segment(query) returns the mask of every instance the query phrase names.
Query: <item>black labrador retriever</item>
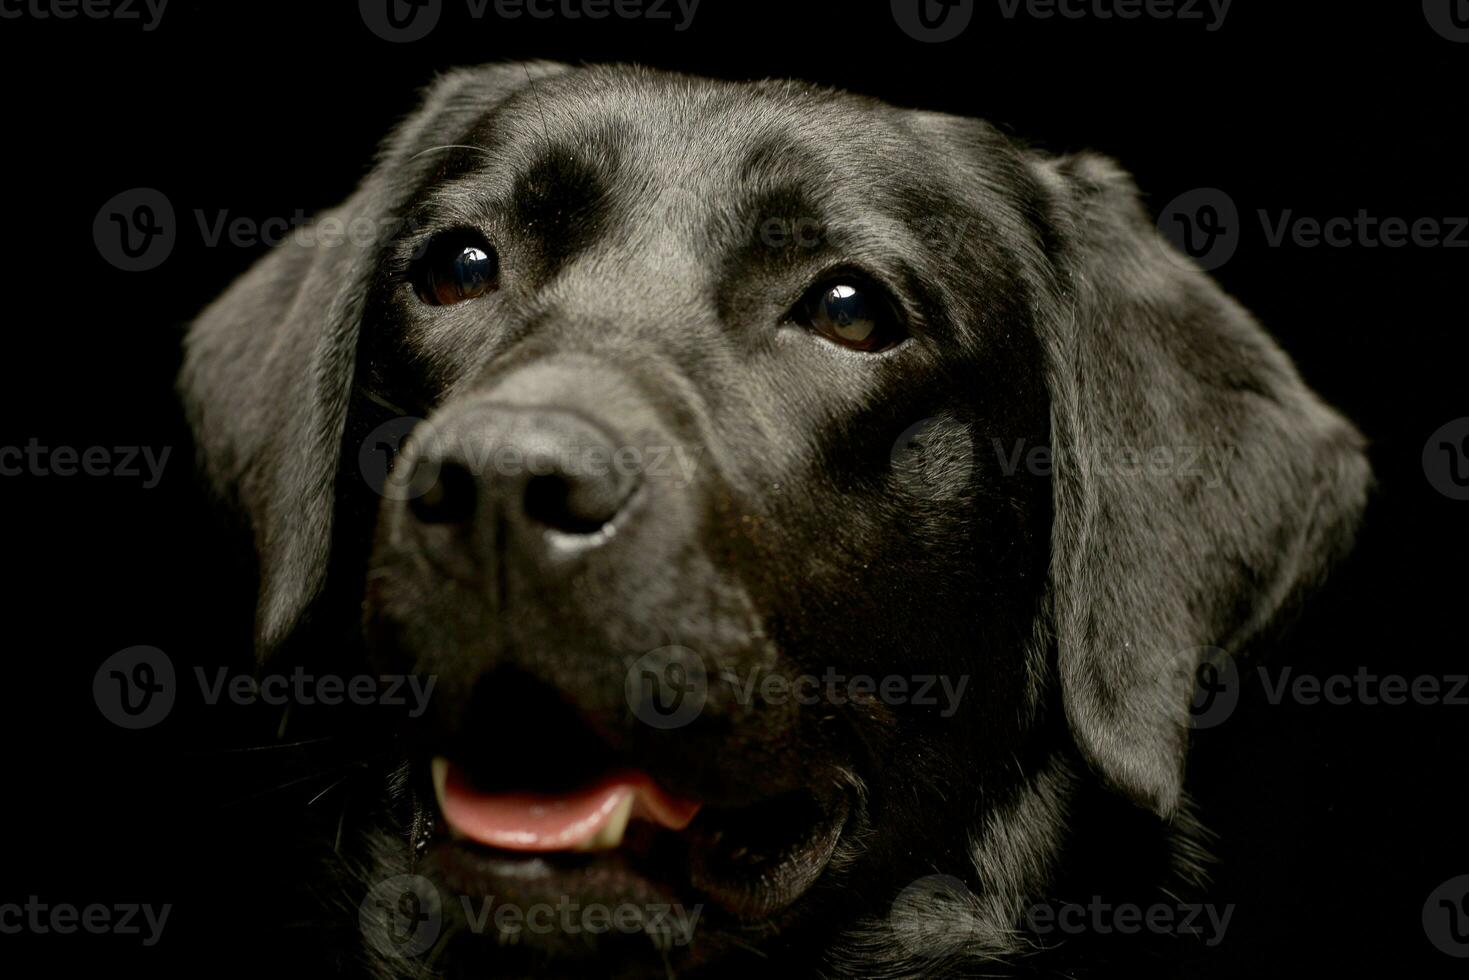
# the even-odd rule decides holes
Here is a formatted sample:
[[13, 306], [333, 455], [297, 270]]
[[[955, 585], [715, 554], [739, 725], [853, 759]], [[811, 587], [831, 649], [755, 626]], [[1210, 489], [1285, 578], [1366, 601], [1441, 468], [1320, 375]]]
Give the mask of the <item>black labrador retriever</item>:
[[[1317, 398], [1254, 319], [1161, 238], [1120, 168], [1096, 155], [1045, 157], [982, 123], [785, 81], [736, 84], [631, 68], [532, 63], [453, 71], [437, 81], [347, 202], [257, 264], [191, 327], [182, 384], [208, 478], [246, 519], [260, 564], [256, 643], [263, 663], [306, 662], [432, 678], [429, 710], [392, 723], [372, 806], [358, 806], [332, 858], [349, 875], [330, 886], [362, 949], [347, 958], [380, 975], [718, 975], [768, 962], [787, 972], [844, 977], [1077, 973], [1118, 956], [1068, 903], [1132, 899], [1144, 910], [1204, 878], [1203, 838], [1181, 786], [1198, 664], [1252, 647], [1350, 544], [1371, 481], [1358, 432]], [[1199, 934], [1181, 907], [1141, 931]]]

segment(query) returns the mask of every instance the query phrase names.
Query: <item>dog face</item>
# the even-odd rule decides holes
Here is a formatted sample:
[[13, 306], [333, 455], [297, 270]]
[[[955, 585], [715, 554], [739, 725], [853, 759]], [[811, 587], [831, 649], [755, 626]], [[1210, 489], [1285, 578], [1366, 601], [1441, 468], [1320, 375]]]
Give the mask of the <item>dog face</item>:
[[[1004, 955], [1016, 904], [1047, 893], [1072, 833], [1059, 814], [1085, 783], [1166, 819], [1178, 811], [1195, 650], [1244, 647], [1345, 546], [1368, 481], [1357, 434], [1313, 397], [1261, 329], [1153, 231], [1125, 178], [1103, 159], [1039, 157], [982, 124], [784, 83], [730, 84], [641, 71], [535, 65], [451, 73], [388, 141], [374, 171], [334, 217], [390, 231], [328, 247], [287, 246], [266, 258], [197, 321], [182, 380], [208, 473], [249, 518], [260, 560], [259, 650], [280, 658], [349, 628], [374, 666], [436, 679], [430, 711], [406, 726], [374, 844], [379, 878], [412, 870], [447, 897], [449, 969], [521, 969], [546, 957], [599, 974], [702, 967], [775, 942], [795, 959], [791, 935], [829, 969], [912, 966], [957, 953], [940, 942], [883, 942], [871, 928], [908, 881], [941, 870], [970, 888], [969, 954]], [[629, 935], [520, 930], [507, 951], [460, 912], [488, 895], [522, 906], [571, 903], [643, 910]], [[364, 480], [358, 462], [383, 436], [412, 428], [384, 483]], [[700, 909], [697, 934], [659, 931], [648, 908]]]

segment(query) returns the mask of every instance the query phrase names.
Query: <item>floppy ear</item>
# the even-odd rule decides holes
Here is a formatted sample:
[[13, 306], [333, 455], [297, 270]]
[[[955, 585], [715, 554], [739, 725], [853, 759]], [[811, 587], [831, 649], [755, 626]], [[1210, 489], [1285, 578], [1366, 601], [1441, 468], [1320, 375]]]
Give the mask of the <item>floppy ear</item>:
[[1349, 547], [1371, 479], [1360, 434], [1305, 386], [1287, 357], [1249, 314], [1158, 233], [1129, 178], [1109, 161], [1085, 154], [1038, 164], [1059, 210], [1061, 309], [1041, 330], [1051, 400], [1054, 511], [1051, 581], [1061, 691], [1070, 728], [1086, 759], [1110, 784], [1164, 816], [1171, 816], [1180, 795], [1197, 648], [1215, 646], [1236, 653]]
[[437, 80], [419, 109], [385, 140], [373, 170], [346, 203], [317, 219], [334, 218], [345, 228], [369, 228], [374, 234], [313, 235], [311, 245], [294, 235], [251, 268], [191, 324], [180, 385], [206, 475], [222, 496], [240, 506], [252, 529], [259, 560], [260, 585], [256, 617], [256, 649], [264, 657], [290, 635], [324, 586], [331, 546], [336, 475], [353, 380], [360, 320], [379, 259], [413, 194], [443, 158], [428, 149], [465, 141], [472, 126], [519, 87], [570, 69], [552, 63], [528, 63], [455, 71]]

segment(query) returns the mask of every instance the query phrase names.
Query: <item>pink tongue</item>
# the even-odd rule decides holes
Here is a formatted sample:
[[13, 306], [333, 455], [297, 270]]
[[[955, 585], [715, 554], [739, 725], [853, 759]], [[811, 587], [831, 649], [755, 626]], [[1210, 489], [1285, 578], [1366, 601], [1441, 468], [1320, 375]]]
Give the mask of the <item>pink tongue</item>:
[[671, 796], [657, 786], [645, 772], [623, 772], [607, 777], [589, 787], [558, 795], [521, 792], [485, 793], [474, 789], [457, 766], [449, 764], [439, 805], [446, 822], [462, 836], [489, 846], [518, 851], [553, 851], [569, 849], [595, 836], [629, 795], [634, 797], [632, 817], [646, 819], [677, 831], [687, 826], [699, 808], [699, 804]]

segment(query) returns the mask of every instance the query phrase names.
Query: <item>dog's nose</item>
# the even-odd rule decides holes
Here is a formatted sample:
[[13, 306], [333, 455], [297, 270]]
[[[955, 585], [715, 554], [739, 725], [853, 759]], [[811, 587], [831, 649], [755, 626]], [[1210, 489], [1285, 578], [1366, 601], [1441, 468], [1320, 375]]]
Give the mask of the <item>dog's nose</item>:
[[552, 408], [486, 405], [465, 416], [429, 432], [413, 462], [411, 482], [425, 489], [408, 503], [411, 514], [421, 525], [471, 527], [484, 525], [533, 542], [546, 529], [592, 542], [622, 513], [638, 486], [639, 472], [620, 451], [615, 436], [575, 413]]

